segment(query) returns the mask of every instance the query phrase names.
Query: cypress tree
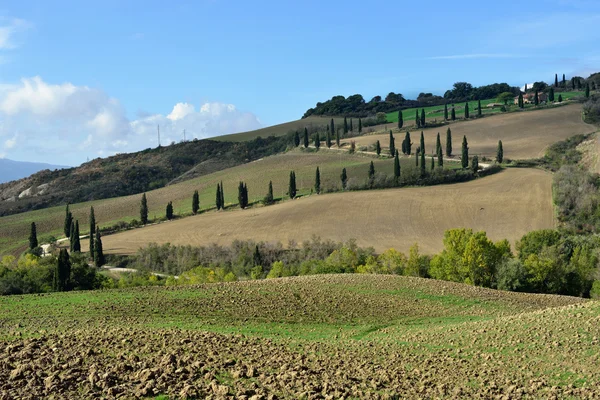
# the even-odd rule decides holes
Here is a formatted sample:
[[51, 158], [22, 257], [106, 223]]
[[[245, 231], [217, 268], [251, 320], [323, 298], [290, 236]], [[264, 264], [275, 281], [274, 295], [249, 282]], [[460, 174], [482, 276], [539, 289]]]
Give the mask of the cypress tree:
[[439, 167], [443, 167], [443, 154], [441, 146], [440, 147], [438, 150], [437, 155], [438, 161], [438, 165]]
[[425, 149], [424, 134], [422, 130], [420, 140], [420, 152], [423, 154], [425, 154]]
[[455, 121], [456, 117], [455, 111], [454, 107], [452, 107], [451, 112], [451, 120], [454, 121]]
[[199, 194], [198, 190], [195, 190], [193, 195], [192, 202], [192, 211], [194, 215], [198, 213], [199, 209]]
[[528, 91], [528, 87], [526, 83], [524, 87], [524, 92], [526, 93]]
[[73, 252], [74, 250], [75, 236], [75, 221], [73, 221], [71, 225], [70, 232], [70, 236], [69, 240], [70, 244], [70, 252]]
[[29, 242], [29, 249], [34, 249], [38, 247], [38, 243], [36, 226], [35, 222], [32, 222], [31, 225], [30, 229]]
[[347, 135], [348, 131], [348, 126], [347, 119], [348, 118], [344, 117], [343, 129], [344, 135]]
[[390, 154], [392, 157], [394, 156], [396, 151], [395, 146], [395, 140], [392, 132], [390, 129], [389, 136], [389, 150]]
[[95, 231], [96, 227], [95, 212], [93, 207], [94, 206], [90, 207], [89, 226], [90, 226], [89, 231], [89, 244], [90, 258], [92, 258], [93, 260], [94, 254], [94, 243]]
[[238, 203], [241, 209], [247, 208], [246, 207], [247, 205], [245, 199], [245, 187], [243, 182], [241, 181], [240, 180], [238, 187]]
[[373, 161], [370, 162], [370, 163], [368, 175], [369, 177], [369, 179], [373, 179], [373, 178], [375, 174], [375, 169]]
[[539, 105], [539, 97], [538, 90], [535, 91], [534, 103], [536, 106]]
[[353, 120], [354, 119], [350, 118], [349, 128], [350, 132], [353, 132]]
[[102, 267], [105, 263], [105, 258], [103, 253], [103, 249], [100, 230], [97, 227], [96, 231], [95, 250], [95, 254], [94, 258], [95, 266], [98, 268]]
[[550, 87], [549, 91], [549, 95], [548, 97], [549, 101], [554, 102], [555, 98], [554, 88], [552, 87]]
[[315, 176], [315, 192], [318, 194], [320, 194], [321, 190], [320, 171], [318, 166], [317, 165]]
[[562, 96], [560, 93], [558, 97], [558, 102], [561, 103], [563, 101]]
[[577, 79], [577, 89], [580, 90], [581, 90], [582, 84], [581, 79]]
[[221, 194], [220, 185], [218, 182], [217, 186], [215, 203], [217, 210], [220, 210], [221, 208]]
[[478, 156], [476, 155], [472, 158], [471, 167], [474, 173], [477, 173], [479, 167], [478, 166]]
[[423, 108], [422, 108], [421, 112], [421, 116], [420, 121], [421, 127], [425, 127], [426, 125], [425, 112]]
[[330, 123], [330, 129], [331, 133], [335, 132], [335, 127], [334, 120], [335, 119], [331, 118]]
[[572, 77], [571, 82], [572, 90], [575, 90], [576, 86], [575, 77]]
[[225, 204], [224, 187], [223, 183], [221, 180], [220, 187], [220, 193], [221, 205], [221, 209], [223, 209], [225, 208]]
[[431, 156], [431, 170], [433, 171], [435, 168], [435, 160], [434, 156]]
[[347, 180], [348, 180], [346, 168], [343, 168], [340, 177], [342, 183], [342, 187], [344, 191], [346, 188]]
[[566, 88], [566, 79], [565, 74], [563, 74], [562, 81], [562, 87], [565, 88]]
[[399, 183], [400, 178], [401, 170], [399, 159], [399, 154], [397, 150], [394, 159], [394, 176], [396, 185], [400, 184]]
[[555, 74], [555, 80], [554, 87], [558, 87], [558, 76], [559, 75]]
[[403, 154], [406, 154], [406, 140], [404, 139], [401, 144], [401, 149]]
[[410, 134], [407, 130], [404, 141], [405, 143], [405, 148], [406, 152], [405, 154], [410, 156], [412, 151], [412, 145], [410, 135]]
[[304, 136], [303, 140], [304, 148], [308, 148], [309, 144], [309, 137], [307, 128], [305, 126], [304, 131]]
[[466, 120], [467, 119], [469, 118], [469, 105], [467, 101], [465, 104], [464, 115]]
[[444, 120], [447, 121], [448, 119], [448, 112], [447, 103], [445, 103], [444, 106]]
[[417, 128], [420, 128], [421, 126], [421, 121], [420, 119], [418, 110], [416, 110], [415, 124]]
[[358, 129], [359, 134], [362, 133], [362, 122], [361, 118], [359, 118]]
[[420, 153], [420, 149], [417, 148], [415, 155], [415, 164], [418, 168], [419, 164], [419, 159]]
[[503, 161], [503, 148], [502, 141], [500, 140], [498, 141], [497, 152], [497, 156], [496, 158], [498, 163], [502, 163]]
[[441, 141], [439, 132], [438, 131], [436, 142], [436, 151], [435, 153], [436, 155], [440, 153], [441, 149]]
[[477, 114], [479, 118], [480, 117], [482, 116], [481, 101], [479, 100], [478, 100], [478, 110]]
[[462, 149], [461, 162], [462, 168], [467, 168], [469, 163], [468, 154], [468, 143], [465, 135], [463, 138], [462, 145]]
[[296, 197], [296, 181], [295, 172], [291, 170], [290, 174], [288, 191], [290, 198], [293, 199]]
[[523, 109], [524, 107], [524, 102], [523, 95], [520, 91], [518, 99], [518, 104], [519, 108]]
[[376, 154], [379, 156], [381, 152], [381, 147], [380, 142], [378, 139], [376, 142]]
[[140, 207], [140, 220], [142, 225], [146, 225], [148, 222], [148, 208], [146, 194], [144, 193], [141, 200]]
[[167, 220], [172, 220], [173, 218], [173, 206], [171, 201], [169, 201], [166, 207], [166, 211], [165, 215]]
[[590, 94], [590, 88], [589, 83], [586, 83], [585, 93], [585, 97], [588, 98], [589, 98]]
[[320, 139], [318, 131], [315, 135], [315, 142], [314, 144], [317, 151], [319, 150], [320, 146]]
[[300, 144], [300, 140], [299, 133], [300, 132], [296, 131], [294, 137], [294, 143], [295, 147], [298, 147]]
[[451, 157], [452, 155], [452, 137], [451, 130], [448, 126], [446, 138], [446, 155], [447, 157]]
[[[326, 139], [326, 144], [328, 148], [331, 148], [332, 145], [331, 136], [329, 132], [327, 132]], [[337, 141], [337, 138], [336, 139]], [[339, 145], [338, 146], [339, 148]]]
[[425, 176], [426, 172], [425, 157], [425, 153], [422, 149], [420, 153], [421, 159], [420, 167], [421, 169], [421, 175], [422, 177]]
[[57, 263], [54, 274], [53, 285], [53, 289], [56, 291], [68, 291], [69, 280], [71, 273], [71, 267], [70, 258], [68, 253], [66, 249], [61, 249], [58, 258]]
[[73, 251], [76, 252], [81, 252], [80, 234], [80, 230], [78, 220], [75, 223], [75, 231], [74, 238]]
[[339, 149], [340, 147], [340, 137], [339, 132], [336, 132], [336, 144]]
[[399, 110], [398, 113], [398, 129], [401, 129], [403, 126], [403, 115], [401, 110]]
[[67, 204], [66, 208], [64, 226], [63, 230], [65, 235], [65, 237], [70, 238], [72, 221], [73, 219], [72, 214], [69, 209], [69, 204]]
[[265, 204], [272, 204], [274, 200], [273, 189], [272, 181], [270, 181], [268, 187], [268, 192], [264, 200]]

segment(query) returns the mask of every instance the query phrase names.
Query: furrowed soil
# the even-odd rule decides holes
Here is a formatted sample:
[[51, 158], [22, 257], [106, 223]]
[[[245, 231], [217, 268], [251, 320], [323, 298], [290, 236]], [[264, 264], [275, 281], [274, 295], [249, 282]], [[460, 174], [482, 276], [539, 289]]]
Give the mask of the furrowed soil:
[[508, 169], [489, 177], [459, 184], [314, 195], [268, 207], [224, 212], [213, 212], [103, 237], [104, 251], [108, 253], [131, 254], [151, 242], [181, 245], [208, 245], [212, 243], [228, 245], [235, 239], [275, 242], [279, 241], [286, 245], [289, 240], [301, 241], [310, 239], [314, 235], [337, 241], [356, 239], [360, 246], [372, 246], [379, 252], [391, 248], [406, 252], [414, 243], [418, 243], [421, 251], [432, 254], [441, 250], [445, 230], [462, 227], [485, 231], [492, 240], [508, 239], [512, 243], [531, 230], [553, 228], [555, 224], [551, 195], [552, 174], [536, 169]]
[[[504, 159], [529, 159], [543, 156], [546, 148], [551, 144], [578, 134], [584, 134], [595, 132], [597, 128], [582, 121], [581, 114], [581, 105], [575, 104], [548, 109], [495, 115], [484, 118], [450, 124], [453, 143], [453, 154], [459, 157], [461, 153], [462, 138], [466, 135], [469, 146], [469, 156], [478, 155], [495, 159], [498, 141], [503, 140]], [[436, 128], [424, 129], [425, 147], [427, 155], [435, 150], [437, 134], [439, 131], [444, 151], [446, 140], [446, 126]], [[363, 136], [354, 139], [358, 146], [366, 146], [375, 143], [378, 139], [383, 147], [389, 147], [389, 133], [384, 134]], [[410, 131], [413, 144], [413, 153], [418, 148], [421, 129]], [[399, 148], [404, 136], [405, 129], [400, 133], [395, 134], [396, 147]], [[396, 129], [396, 124], [389, 124], [388, 129]]]
[[600, 303], [571, 297], [502, 292], [453, 283], [407, 277], [376, 275], [328, 275], [181, 287], [149, 287], [121, 290], [0, 297], [0, 399], [25, 398], [152, 398], [161, 394], [174, 398], [237, 398], [241, 399], [304, 398], [597, 398], [600, 392], [599, 344], [600, 330]]

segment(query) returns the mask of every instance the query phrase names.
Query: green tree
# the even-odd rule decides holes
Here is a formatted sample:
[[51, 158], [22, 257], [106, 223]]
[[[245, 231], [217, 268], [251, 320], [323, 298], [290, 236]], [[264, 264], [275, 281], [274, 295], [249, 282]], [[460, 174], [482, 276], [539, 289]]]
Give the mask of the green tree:
[[294, 143], [295, 147], [298, 147], [300, 144], [300, 140], [299, 133], [297, 130], [294, 135]]
[[561, 94], [559, 94], [558, 98], [558, 102], [561, 103], [562, 103], [563, 99]]
[[380, 142], [378, 139], [376, 142], [376, 154], [379, 156], [381, 152], [381, 147]]
[[478, 100], [478, 106], [477, 113], [478, 117], [481, 117], [482, 115], [481, 100]]
[[314, 144], [317, 151], [319, 150], [320, 146], [320, 137], [318, 131], [315, 135]]
[[565, 74], [563, 74], [562, 81], [562, 87], [565, 88], [566, 88], [566, 79]]
[[420, 119], [418, 110], [416, 110], [415, 124], [417, 128], [420, 128], [421, 126], [421, 119]]
[[524, 87], [524, 91], [526, 94], [528, 90], [528, 86], [526, 83]]
[[331, 118], [330, 123], [330, 131], [331, 133], [335, 132], [335, 127], [334, 120], [335, 119]]
[[369, 179], [373, 179], [375, 174], [375, 169], [373, 161], [370, 162], [370, 163], [368, 175], [369, 177]]
[[451, 130], [448, 126], [447, 130], [446, 141], [446, 155], [447, 157], [451, 157], [452, 155], [452, 137]]
[[35, 222], [32, 222], [31, 225], [30, 229], [29, 242], [29, 249], [33, 250], [34, 249], [38, 247], [38, 243], [36, 226]]
[[423, 108], [422, 107], [421, 112], [420, 123], [421, 127], [425, 127], [426, 125], [425, 112]]
[[61, 249], [58, 258], [56, 267], [54, 272], [53, 287], [54, 291], [67, 291], [69, 286], [69, 280], [71, 273], [71, 267], [70, 258], [68, 253], [66, 249]]
[[424, 177], [426, 174], [425, 155], [425, 153], [422, 149], [420, 152], [421, 159], [420, 166], [420, 172], [422, 177]]
[[350, 132], [353, 132], [353, 120], [354, 119], [350, 118], [349, 127]]
[[419, 162], [420, 150], [418, 147], [415, 153], [415, 164], [418, 168], [419, 165]]
[[496, 100], [496, 101], [505, 105], [507, 105], [509, 101], [512, 101], [514, 97], [514, 94], [511, 92], [504, 92], [500, 94], [499, 94]]
[[169, 201], [166, 207], [166, 211], [165, 215], [167, 220], [172, 220], [173, 218], [173, 206], [171, 201]]
[[403, 114], [401, 110], [399, 110], [398, 113], [398, 129], [401, 129], [403, 126]]
[[340, 147], [340, 137], [339, 132], [336, 132], [336, 144], [339, 149]]
[[224, 187], [222, 180], [220, 183], [220, 193], [221, 209], [223, 209], [225, 208], [225, 204]]
[[221, 194], [220, 185], [218, 182], [217, 186], [215, 203], [217, 210], [220, 210], [222, 207]]
[[99, 268], [105, 265], [105, 258], [103, 252], [103, 247], [102, 243], [101, 234], [99, 229], [97, 226], [96, 231], [96, 236], [94, 248], [95, 248], [94, 262], [96, 267]]
[[241, 209], [245, 209], [248, 205], [248, 196], [247, 187], [245, 183], [241, 181], [240, 180], [238, 187], [238, 203]]
[[141, 199], [140, 208], [140, 220], [142, 225], [146, 225], [148, 222], [148, 208], [146, 194], [144, 193]]
[[478, 156], [476, 155], [472, 157], [471, 167], [474, 173], [478, 173], [477, 172], [479, 168], [478, 161]]
[[399, 158], [399, 154], [397, 150], [394, 159], [394, 176], [396, 185], [398, 185], [400, 180], [401, 168]]
[[550, 102], [554, 102], [555, 101], [555, 97], [554, 88], [550, 86], [548, 98]]
[[92, 258], [93, 260], [94, 252], [94, 241], [96, 225], [95, 212], [93, 207], [94, 206], [90, 207], [89, 224], [89, 244], [90, 258]]
[[440, 134], [438, 131], [436, 141], [436, 149], [435, 153], [436, 155], [440, 153], [442, 145], [441, 147], [441, 143]]
[[290, 174], [288, 192], [291, 199], [295, 198], [297, 193], [296, 184], [296, 179], [295, 172], [291, 170]]
[[192, 211], [194, 215], [198, 213], [199, 209], [199, 194], [198, 190], [195, 190], [193, 195], [192, 202]]
[[72, 221], [71, 227], [70, 230], [70, 235], [69, 239], [70, 247], [70, 252], [73, 252], [75, 240], [75, 221]]
[[443, 154], [442, 149], [440, 144], [440, 148], [439, 146], [437, 154], [438, 161], [438, 165], [439, 167], [443, 167]]
[[393, 135], [392, 130], [390, 130], [389, 135], [389, 150], [390, 154], [392, 157], [394, 156], [396, 151], [395, 144], [395, 139]]
[[[329, 132], [327, 132], [326, 137], [326, 144], [328, 148], [331, 148], [332, 145], [331, 136]], [[338, 146], [339, 148], [339, 143]]]
[[425, 154], [425, 147], [424, 134], [422, 130], [420, 138], [420, 152], [423, 154]]
[[303, 141], [304, 148], [308, 148], [309, 144], [309, 137], [308, 130], [305, 126], [304, 130], [304, 134]]
[[65, 237], [69, 238], [71, 234], [71, 227], [73, 219], [72, 213], [70, 212], [69, 208], [69, 204], [67, 204], [66, 209], [65, 215], [64, 226], [63, 230], [65, 235]]
[[536, 106], [539, 105], [539, 97], [538, 90], [535, 91], [534, 103]]
[[447, 121], [448, 119], [448, 112], [447, 103], [445, 103], [444, 106], [444, 120]]
[[451, 112], [451, 120], [454, 121], [455, 121], [456, 117], [456, 115], [454, 107], [452, 107]]
[[467, 168], [469, 163], [468, 154], [468, 144], [466, 136], [463, 137], [462, 145], [462, 149], [461, 162], [462, 168]]
[[431, 170], [432, 172], [435, 168], [435, 160], [434, 156], [431, 156]]
[[524, 107], [524, 102], [523, 95], [520, 91], [519, 93], [518, 100], [518, 104], [519, 108], [523, 109]]
[[359, 118], [358, 129], [359, 134], [362, 133], [362, 122], [361, 118]]
[[348, 133], [348, 126], [347, 119], [348, 118], [344, 117], [343, 130], [344, 135], [347, 135]]
[[346, 189], [347, 181], [348, 180], [346, 168], [343, 168], [340, 176], [343, 190], [345, 190]]
[[404, 143], [405, 154], [410, 156], [412, 151], [412, 144], [410, 136], [410, 134], [407, 130], [403, 144]]
[[503, 161], [503, 148], [502, 141], [500, 140], [498, 141], [497, 152], [497, 156], [496, 158], [498, 163], [502, 163]]
[[558, 76], [559, 75], [555, 74], [555, 80], [554, 87], [558, 87]]
[[272, 204], [274, 201], [273, 188], [272, 181], [270, 181], [268, 187], [268, 192], [264, 199], [264, 203], [268, 205], [268, 204]]
[[321, 190], [321, 186], [320, 171], [318, 166], [317, 165], [315, 176], [315, 183], [314, 188], [316, 193], [319, 194], [320, 194]]
[[585, 92], [585, 97], [588, 98], [589, 98], [590, 94], [590, 87], [589, 83], [586, 83]]
[[469, 106], [468, 102], [465, 103], [464, 112], [464, 116], [467, 120], [469, 117]]
[[78, 220], [75, 222], [75, 226], [74, 228], [75, 232], [74, 235], [73, 252], [81, 252], [80, 233], [79, 225]]

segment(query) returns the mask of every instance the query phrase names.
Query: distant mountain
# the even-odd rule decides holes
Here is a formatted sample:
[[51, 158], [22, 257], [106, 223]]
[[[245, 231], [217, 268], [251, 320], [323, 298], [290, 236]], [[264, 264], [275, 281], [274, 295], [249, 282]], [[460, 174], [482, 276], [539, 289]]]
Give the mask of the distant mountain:
[[44, 163], [26, 162], [10, 160], [4, 158], [0, 158], [0, 183], [4, 183], [24, 178], [43, 170], [53, 170], [67, 168], [71, 167], [65, 166], [53, 165]]

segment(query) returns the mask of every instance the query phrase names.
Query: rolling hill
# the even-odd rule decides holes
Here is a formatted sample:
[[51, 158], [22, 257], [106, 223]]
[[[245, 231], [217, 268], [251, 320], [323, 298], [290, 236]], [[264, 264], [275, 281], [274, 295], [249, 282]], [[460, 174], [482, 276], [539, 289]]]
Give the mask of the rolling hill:
[[43, 170], [53, 170], [71, 168], [67, 166], [54, 165], [43, 163], [27, 162], [10, 160], [4, 158], [0, 158], [0, 184], [24, 178]]

